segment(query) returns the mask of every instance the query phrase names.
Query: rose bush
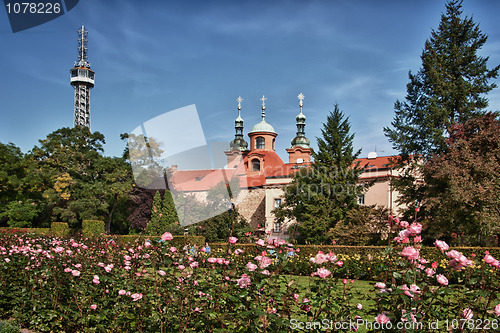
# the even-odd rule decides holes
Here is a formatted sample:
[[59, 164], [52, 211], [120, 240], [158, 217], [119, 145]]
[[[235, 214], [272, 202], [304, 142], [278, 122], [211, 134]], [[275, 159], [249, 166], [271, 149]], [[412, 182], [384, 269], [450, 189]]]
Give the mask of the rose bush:
[[[171, 245], [172, 236], [166, 233], [159, 240], [139, 239], [130, 244], [96, 239], [76, 239], [25, 234], [6, 233], [0, 239], [0, 319], [13, 318], [22, 325], [41, 332], [289, 332], [293, 320], [320, 322], [325, 319], [332, 324], [362, 319], [383, 325], [394, 325], [407, 322], [426, 322], [436, 320], [461, 323], [488, 319], [491, 323], [500, 315], [498, 261], [490, 252], [475, 256], [450, 249], [445, 242], [436, 241], [436, 252], [429, 256], [420, 243], [421, 225], [398, 222], [401, 229], [393, 246], [387, 247], [383, 253], [365, 256], [318, 251], [311, 255], [280, 239], [257, 240], [254, 246], [240, 245], [235, 237], [220, 248], [201, 248], [195, 253]], [[374, 268], [383, 279], [374, 282], [373, 306], [364, 306], [356, 302], [371, 295], [358, 295], [353, 283], [360, 271]], [[291, 274], [298, 265], [308, 278]], [[326, 331], [320, 328], [306, 331]]]
[[[401, 230], [394, 240], [395, 246], [386, 247], [385, 253], [388, 257], [384, 280], [375, 284], [376, 294], [373, 300], [378, 304], [372, 313], [378, 320], [382, 317], [384, 323], [392, 323], [383, 330], [389, 332], [399, 332], [401, 327], [416, 327], [420, 329], [405, 330], [409, 332], [420, 331], [425, 332], [430, 329], [429, 323], [440, 323], [439, 329], [446, 331], [468, 331], [479, 329], [498, 331], [500, 324], [498, 317], [500, 309], [498, 295], [500, 291], [499, 266], [498, 261], [486, 251], [484, 257], [473, 253], [468, 257], [456, 250], [450, 250], [447, 243], [437, 239], [435, 245], [441, 253], [441, 258], [433, 262], [421, 254], [421, 225], [415, 222], [411, 224], [396, 219], [396, 223]], [[409, 322], [416, 325], [402, 325]]]
[[296, 261], [296, 247], [281, 240], [257, 241], [261, 253], [251, 258], [245, 257], [235, 238], [230, 240], [226, 251], [208, 253], [202, 249], [195, 255], [169, 245], [170, 235], [164, 234], [159, 241], [147, 240], [130, 244], [119, 244], [97, 239], [75, 239], [24, 234], [8, 234], [1, 237], [0, 251], [0, 318], [13, 318], [22, 325], [43, 332], [179, 332], [184, 331], [207, 332], [278, 332], [289, 329], [291, 318], [314, 318], [345, 319], [360, 311], [350, 300], [350, 283], [341, 283], [330, 274], [342, 266], [333, 253], [327, 255], [317, 254], [324, 259], [310, 264], [310, 273], [317, 272], [306, 292], [309, 300], [303, 296], [305, 290], [296, 282], [296, 277], [286, 274], [284, 268]]

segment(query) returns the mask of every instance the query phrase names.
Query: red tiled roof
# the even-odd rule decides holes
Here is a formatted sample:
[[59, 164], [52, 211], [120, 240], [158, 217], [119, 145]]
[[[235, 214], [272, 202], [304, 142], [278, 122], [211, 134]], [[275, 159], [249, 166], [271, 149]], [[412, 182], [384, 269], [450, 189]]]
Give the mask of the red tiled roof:
[[388, 168], [391, 163], [391, 158], [393, 158], [393, 156], [382, 156], [372, 159], [364, 158], [356, 159], [355, 162], [360, 162], [360, 167], [365, 167], [365, 165], [369, 168], [373, 168], [375, 167], [379, 169], [386, 168]]
[[[244, 188], [249, 187], [258, 187], [263, 186], [266, 182], [266, 178], [287, 178], [290, 174], [310, 165], [309, 163], [295, 164], [297, 163], [289, 163], [285, 164], [275, 152], [265, 151], [258, 151], [259, 155], [264, 158], [264, 167], [262, 173], [245, 171], [245, 166], [242, 162], [237, 168], [231, 169], [201, 170], [178, 170], [171, 176], [170, 183], [174, 186], [176, 190], [188, 192], [197, 191], [205, 191], [214, 187], [220, 183], [229, 181], [235, 177], [239, 177], [240, 187]], [[365, 176], [361, 175], [360, 179], [370, 179], [382, 177], [386, 177], [389, 175], [369, 175], [370, 171], [381, 171], [389, 168], [392, 156], [382, 156], [373, 159], [363, 158], [355, 160], [355, 162], [360, 162], [360, 167], [365, 167]], [[248, 164], [248, 157], [243, 160]]]

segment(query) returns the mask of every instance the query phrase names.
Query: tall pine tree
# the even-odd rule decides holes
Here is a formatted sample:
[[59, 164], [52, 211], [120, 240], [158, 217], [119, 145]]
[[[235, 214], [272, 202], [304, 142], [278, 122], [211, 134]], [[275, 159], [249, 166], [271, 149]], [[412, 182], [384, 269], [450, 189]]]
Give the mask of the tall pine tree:
[[446, 3], [446, 13], [442, 14], [438, 29], [431, 32], [431, 36], [426, 42], [421, 56], [422, 67], [417, 74], [408, 73], [410, 81], [407, 85], [407, 95], [405, 101], [395, 101], [395, 117], [390, 128], [384, 128], [385, 134], [393, 144], [394, 148], [400, 152], [400, 157], [396, 162], [396, 167], [401, 170], [401, 177], [394, 180], [394, 186], [401, 194], [400, 202], [410, 207], [406, 214], [411, 214], [416, 205], [424, 205], [426, 196], [425, 184], [418, 180], [429, 176], [423, 174], [423, 166], [428, 159], [447, 152], [446, 138], [450, 136], [453, 124], [463, 123], [485, 113], [488, 101], [484, 95], [497, 86], [489, 80], [497, 77], [500, 65], [491, 70], [487, 68], [488, 57], [479, 57], [478, 52], [487, 40], [487, 36], [481, 32], [478, 25], [469, 17], [462, 18], [461, 1], [454, 0]]
[[329, 241], [327, 234], [338, 222], [344, 219], [348, 211], [357, 207], [357, 198], [363, 192], [364, 186], [358, 184], [359, 178], [362, 168], [353, 164], [361, 150], [354, 152], [353, 145], [354, 134], [350, 134], [350, 123], [336, 104], [333, 110], [328, 116], [322, 130], [322, 138], [317, 138], [318, 150], [312, 154], [314, 161], [311, 166], [302, 168], [293, 175], [293, 182], [286, 188], [284, 204], [275, 211], [276, 217], [282, 221], [286, 218], [291, 218], [297, 221], [297, 230], [299, 234], [295, 236], [300, 243], [322, 244]]

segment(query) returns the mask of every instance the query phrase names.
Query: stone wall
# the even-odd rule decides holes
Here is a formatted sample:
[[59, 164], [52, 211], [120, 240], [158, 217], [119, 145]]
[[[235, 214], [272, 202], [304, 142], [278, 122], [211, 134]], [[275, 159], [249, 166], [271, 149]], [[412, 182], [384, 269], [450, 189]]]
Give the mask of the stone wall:
[[240, 192], [236, 201], [237, 202], [236, 206], [239, 212], [251, 226], [252, 228], [257, 229], [259, 224], [261, 227], [265, 227], [266, 216], [265, 205], [265, 190], [262, 188], [255, 188], [253, 189], [243, 190]]

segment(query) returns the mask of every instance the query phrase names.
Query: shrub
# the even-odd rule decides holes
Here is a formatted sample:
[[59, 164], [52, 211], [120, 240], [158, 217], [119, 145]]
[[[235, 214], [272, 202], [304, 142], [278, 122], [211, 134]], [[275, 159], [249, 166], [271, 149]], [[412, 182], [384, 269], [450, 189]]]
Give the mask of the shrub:
[[70, 230], [68, 224], [63, 222], [55, 222], [51, 223], [51, 234], [55, 236], [61, 237], [68, 236], [70, 232]]
[[0, 322], [0, 333], [17, 333], [21, 332], [19, 328], [16, 326], [7, 321], [4, 321]]
[[84, 220], [82, 223], [82, 236], [86, 238], [90, 238], [99, 236], [104, 234], [104, 230], [105, 226], [104, 222], [99, 220]]

